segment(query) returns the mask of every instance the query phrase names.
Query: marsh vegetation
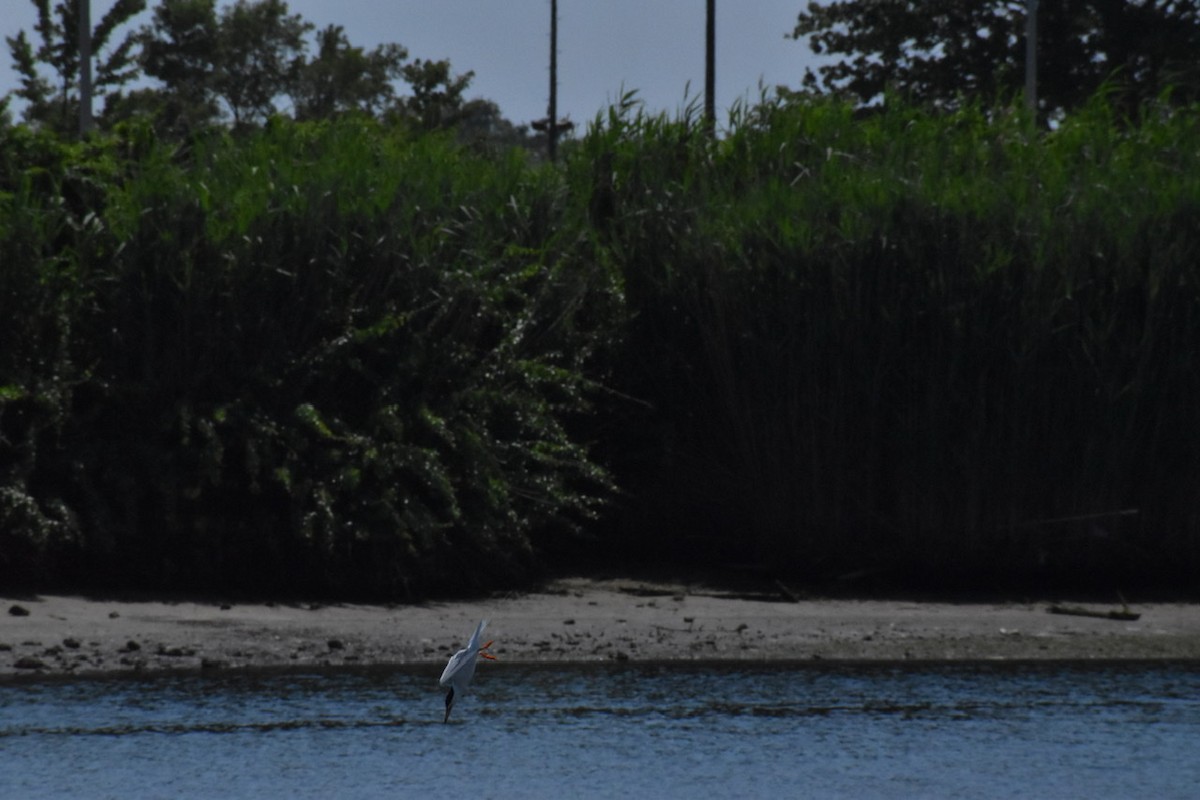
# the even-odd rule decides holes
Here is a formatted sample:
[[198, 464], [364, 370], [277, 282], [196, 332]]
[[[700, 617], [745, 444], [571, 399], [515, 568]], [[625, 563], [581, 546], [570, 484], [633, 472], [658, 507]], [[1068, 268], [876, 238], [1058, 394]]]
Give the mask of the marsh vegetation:
[[974, 106], [937, 114], [895, 104], [869, 115], [833, 100], [782, 98], [736, 108], [721, 139], [708, 139], [697, 115], [647, 116], [627, 97], [547, 163], [525, 150], [472, 147], [450, 134], [352, 117], [315, 123], [275, 118], [257, 130], [208, 130], [180, 142], [134, 121], [77, 143], [21, 126], [0, 127], [0, 577], [13, 582], [348, 593], [403, 597], [521, 585], [554, 560], [611, 555], [673, 563], [754, 563], [803, 579], [877, 568], [919, 583], [1040, 580], [1183, 584], [1200, 564], [1200, 368], [1200, 117], [1194, 107], [1149, 108], [1135, 120], [1120, 116], [1102, 95], [1046, 133], [1009, 109]]

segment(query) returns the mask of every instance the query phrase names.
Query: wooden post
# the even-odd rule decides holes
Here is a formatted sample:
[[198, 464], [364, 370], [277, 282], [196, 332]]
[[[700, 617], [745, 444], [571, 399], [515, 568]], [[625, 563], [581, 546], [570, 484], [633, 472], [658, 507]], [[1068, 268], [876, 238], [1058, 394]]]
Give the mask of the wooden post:
[[557, 0], [551, 0], [550, 49], [550, 84], [547, 131], [548, 156], [551, 161], [556, 160], [557, 148], [558, 121], [557, 110]]
[[715, 0], [707, 0], [706, 42], [705, 83], [705, 124], [710, 136], [715, 135]]
[[77, 0], [78, 20], [78, 42], [80, 73], [79, 84], [79, 136], [84, 136], [93, 129], [92, 106], [92, 59], [90, 9], [90, 0]]
[[1037, 16], [1038, 0], [1027, 0], [1025, 71], [1025, 93], [1027, 108], [1036, 120], [1038, 104], [1037, 106]]

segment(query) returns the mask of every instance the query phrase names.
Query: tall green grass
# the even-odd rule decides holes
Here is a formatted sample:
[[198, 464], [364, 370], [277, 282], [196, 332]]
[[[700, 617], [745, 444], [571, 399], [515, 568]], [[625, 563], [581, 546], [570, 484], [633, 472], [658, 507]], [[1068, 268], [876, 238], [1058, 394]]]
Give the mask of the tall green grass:
[[555, 557], [606, 554], [759, 566], [804, 577], [871, 568], [926, 582], [1076, 580], [1099, 584], [1188, 580], [1200, 563], [1200, 373], [1193, 360], [1200, 339], [1200, 112], [1189, 108], [1118, 120], [1102, 97], [1049, 134], [1004, 109], [968, 108], [947, 117], [899, 107], [865, 117], [834, 101], [766, 101], [736, 109], [723, 139], [712, 141], [697, 115], [647, 116], [627, 97], [547, 165], [519, 155], [476, 155], [437, 135], [414, 135], [365, 122], [273, 123], [261, 131], [171, 144], [136, 126], [78, 145], [9, 127], [0, 138], [0, 576], [30, 580], [411, 596], [523, 583]]
[[[1195, 111], [1118, 121], [1100, 98], [1053, 133], [1035, 136], [1027, 120], [974, 107], [945, 118], [905, 108], [863, 118], [837, 103], [765, 104], [740, 110], [724, 141], [708, 143], [695, 120], [613, 113], [590, 132], [573, 164], [575, 186], [604, 198], [603, 240], [623, 273], [631, 321], [622, 364], [626, 391], [652, 402], [641, 432], [658, 443], [644, 459], [627, 461], [637, 518], [652, 521], [638, 532], [670, 558], [704, 555], [817, 576], [866, 567], [889, 568], [937, 582], [1050, 578], [1085, 582], [1178, 580], [1197, 564], [1200, 463], [1200, 382], [1193, 355], [1200, 340], [1200, 119]], [[1133, 508], [1138, 516], [1080, 517]], [[598, 162], [612, 166], [598, 182], [593, 172]]]
[[[297, 125], [284, 123], [237, 140], [219, 136], [178, 149], [129, 130], [139, 150], [92, 211], [103, 231], [96, 242], [75, 239], [69, 259], [81, 302], [71, 310], [67, 346], [72, 374], [57, 380], [70, 405], [55, 430], [27, 434], [42, 452], [23, 480], [23, 496], [50, 496], [70, 509], [83, 545], [62, 541], [45, 550], [60, 574], [161, 586], [350, 592], [415, 596], [437, 590], [479, 588], [527, 580], [537, 567], [531, 551], [535, 534], [574, 527], [594, 514], [608, 480], [564, 426], [586, 406], [582, 371], [592, 331], [572, 322], [593, 293], [586, 273], [564, 271], [552, 248], [552, 223], [561, 206], [545, 175], [517, 158], [484, 161], [435, 136], [413, 138], [364, 123]], [[38, 386], [14, 372], [3, 381], [14, 395], [36, 395]], [[21, 258], [34, 279], [54, 274], [53, 259]], [[12, 197], [13, 213], [30, 213], [31, 198]], [[8, 514], [6, 534], [25, 523]]]

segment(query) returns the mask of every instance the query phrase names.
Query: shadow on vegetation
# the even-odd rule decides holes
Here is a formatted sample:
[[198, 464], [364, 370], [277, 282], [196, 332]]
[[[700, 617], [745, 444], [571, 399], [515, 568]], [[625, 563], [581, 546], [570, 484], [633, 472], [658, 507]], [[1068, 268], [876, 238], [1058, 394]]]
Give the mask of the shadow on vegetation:
[[1149, 110], [1138, 120], [1118, 119], [1101, 98], [1046, 134], [1007, 109], [970, 108], [943, 116], [898, 107], [862, 120], [836, 101], [774, 100], [736, 109], [725, 137], [712, 142], [694, 116], [650, 117], [623, 101], [550, 164], [462, 148], [447, 134], [417, 134], [354, 118], [331, 123], [272, 122], [261, 130], [170, 143], [137, 124], [75, 144], [20, 127], [0, 128], [0, 579], [37, 584], [404, 598], [525, 586], [550, 569], [629, 563], [690, 566], [747, 565], [791, 583], [968, 590], [984, 587], [1172, 587], [1192, 591], [1200, 560], [1200, 369], [1200, 162], [1197, 109]]

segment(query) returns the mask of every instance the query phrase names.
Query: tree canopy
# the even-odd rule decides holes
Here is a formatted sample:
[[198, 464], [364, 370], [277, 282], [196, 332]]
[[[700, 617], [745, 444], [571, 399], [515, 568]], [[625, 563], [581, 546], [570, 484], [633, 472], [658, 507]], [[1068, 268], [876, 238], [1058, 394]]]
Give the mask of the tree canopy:
[[[60, 131], [68, 131], [74, 129], [79, 111], [79, 84], [81, 68], [79, 45], [80, 22], [77, 2], [59, 2], [52, 9], [49, 0], [31, 0], [39, 17], [35, 28], [39, 41], [36, 48], [24, 31], [6, 39], [21, 86], [14, 94], [26, 102], [25, 120]], [[134, 38], [128, 34], [121, 40], [113, 40], [117, 29], [146, 8], [145, 0], [118, 0], [91, 30], [92, 53], [106, 53], [96, 59], [93, 92], [102, 97], [133, 79], [138, 74]], [[44, 77], [38, 65], [48, 66], [53, 75], [53, 82]]]
[[[407, 49], [396, 43], [383, 44], [370, 50], [352, 45], [342, 27], [334, 24], [314, 33], [314, 26], [290, 10], [285, 0], [247, 0], [218, 4], [218, 0], [160, 0], [153, 8], [150, 23], [130, 32], [113, 47], [114, 32], [146, 8], [146, 0], [119, 0], [95, 28], [92, 37], [96, 59], [95, 95], [105, 98], [101, 127], [135, 117], [150, 118], [161, 132], [181, 136], [207, 126], [229, 124], [236, 128], [259, 125], [275, 114], [289, 114], [303, 121], [356, 113], [398, 121], [424, 129], [455, 128], [471, 141], [485, 140], [506, 145], [531, 143], [525, 130], [504, 120], [494, 102], [465, 98], [474, 73], [456, 74], [447, 60], [409, 60]], [[79, 109], [80, 62], [77, 0], [63, 0], [51, 9], [49, 0], [31, 0], [37, 9], [39, 45], [35, 48], [24, 31], [7, 40], [22, 86], [13, 95], [25, 101], [24, 121], [63, 132], [73, 132]], [[139, 76], [153, 82], [128, 91], [122, 88]], [[0, 98], [0, 120], [6, 118], [9, 97]], [[403, 83], [410, 88], [406, 95], [397, 88]]]
[[330, 25], [318, 34], [318, 54], [310, 61], [300, 63], [293, 94], [296, 117], [303, 119], [328, 118], [345, 112], [360, 111], [373, 115], [379, 114], [397, 101], [393, 81], [404, 76], [403, 64], [408, 52], [398, 44], [382, 45], [369, 52], [350, 44], [341, 26]]
[[[805, 74], [806, 89], [844, 94], [865, 105], [891, 91], [913, 101], [951, 108], [965, 98], [993, 99], [1017, 94], [1024, 86], [1026, 0], [840, 0], [821, 3], [809, 2], [791, 35], [798, 40], [807, 37], [814, 52], [842, 58]], [[1077, 106], [1106, 83], [1123, 93], [1126, 107], [1135, 107], [1172, 89], [1172, 100], [1185, 103], [1200, 98], [1200, 5], [1191, 0], [1040, 0], [1038, 7], [1038, 92], [1040, 113], [1048, 117]]]

